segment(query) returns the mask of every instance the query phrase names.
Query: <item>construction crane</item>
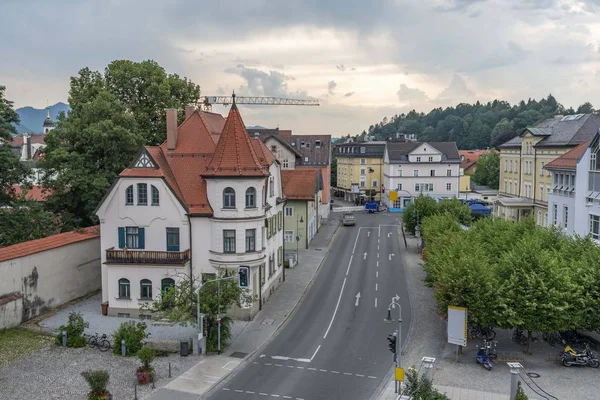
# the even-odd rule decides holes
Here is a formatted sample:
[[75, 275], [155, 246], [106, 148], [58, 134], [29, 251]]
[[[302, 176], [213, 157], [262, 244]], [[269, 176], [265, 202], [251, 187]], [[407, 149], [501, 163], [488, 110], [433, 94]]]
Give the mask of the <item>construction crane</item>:
[[212, 111], [212, 104], [218, 104], [227, 106], [233, 103], [234, 99], [236, 104], [255, 105], [286, 105], [309, 106], [320, 106], [318, 100], [305, 100], [271, 97], [254, 97], [236, 96], [234, 92], [231, 96], [204, 96], [201, 100], [204, 111]]

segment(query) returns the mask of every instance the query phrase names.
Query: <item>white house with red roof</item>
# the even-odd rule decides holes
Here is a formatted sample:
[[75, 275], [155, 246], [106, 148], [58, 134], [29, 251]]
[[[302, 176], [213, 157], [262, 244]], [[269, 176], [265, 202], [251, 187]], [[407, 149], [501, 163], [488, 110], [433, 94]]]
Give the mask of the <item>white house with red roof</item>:
[[177, 109], [167, 109], [167, 139], [161, 146], [147, 146], [141, 149], [133, 164], [121, 173], [97, 209], [101, 230], [102, 268], [102, 301], [108, 308], [109, 315], [150, 319], [150, 315], [140, 314], [140, 305], [156, 298], [163, 289], [190, 275], [212, 279], [219, 270], [237, 274], [241, 268], [249, 272], [244, 290], [257, 297], [257, 302], [233, 310], [235, 317], [251, 319], [283, 280], [283, 197], [280, 164], [260, 139], [249, 138], [240, 114], [234, 101], [226, 121], [222, 116], [187, 107], [185, 121], [177, 127]]

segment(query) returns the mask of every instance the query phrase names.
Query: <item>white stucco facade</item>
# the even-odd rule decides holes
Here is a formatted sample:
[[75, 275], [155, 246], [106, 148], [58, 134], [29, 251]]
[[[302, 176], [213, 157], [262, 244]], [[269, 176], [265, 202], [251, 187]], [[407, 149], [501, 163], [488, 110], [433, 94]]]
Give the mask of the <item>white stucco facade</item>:
[[[384, 185], [388, 194], [383, 198], [389, 208], [403, 208], [410, 202], [411, 196], [415, 197], [422, 194], [437, 199], [458, 197], [460, 188], [460, 162], [444, 162], [441, 152], [424, 143], [408, 154], [408, 162], [397, 163], [391, 162], [387, 147], [384, 156]], [[389, 201], [389, 191], [398, 191], [398, 200], [394, 202]]]
[[265, 144], [267, 148], [271, 151], [280, 162], [282, 170], [292, 170], [296, 168], [296, 159], [297, 155], [284, 146], [280, 141], [272, 137], [265, 139]]

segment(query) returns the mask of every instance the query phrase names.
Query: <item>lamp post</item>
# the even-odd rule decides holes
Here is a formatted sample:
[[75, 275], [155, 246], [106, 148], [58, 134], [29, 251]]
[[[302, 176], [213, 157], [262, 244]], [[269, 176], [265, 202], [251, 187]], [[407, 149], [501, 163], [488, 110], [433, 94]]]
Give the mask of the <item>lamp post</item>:
[[372, 178], [372, 174], [374, 171], [375, 170], [370, 167], [368, 167], [369, 176], [369, 180], [371, 188], [369, 190], [370, 195], [369, 197], [371, 203], [373, 200], [373, 189]]
[[[393, 323], [394, 321], [391, 315], [391, 308], [395, 308], [396, 305], [399, 311], [398, 318], [398, 336], [396, 342], [396, 347], [395, 358], [396, 368], [400, 368], [402, 364], [402, 357], [401, 350], [402, 352], [401, 339], [401, 324], [402, 320], [401, 313], [401, 307], [395, 300], [399, 298], [394, 297], [392, 301], [388, 307], [388, 312], [387, 316], [384, 320], [385, 323]], [[396, 380], [396, 393], [398, 393], [398, 385]]]
[[221, 322], [220, 301], [220, 287], [221, 275], [220, 273], [221, 267], [226, 267], [223, 265], [219, 265], [218, 269], [217, 290], [218, 312], [217, 320], [218, 332], [217, 354], [220, 355], [221, 349]]
[[296, 239], [297, 244], [296, 263], [300, 262], [299, 261], [299, 244], [300, 238], [299, 227], [299, 223], [303, 223], [304, 222], [302, 217], [301, 215], [297, 215], [297, 227], [296, 234], [297, 232]]

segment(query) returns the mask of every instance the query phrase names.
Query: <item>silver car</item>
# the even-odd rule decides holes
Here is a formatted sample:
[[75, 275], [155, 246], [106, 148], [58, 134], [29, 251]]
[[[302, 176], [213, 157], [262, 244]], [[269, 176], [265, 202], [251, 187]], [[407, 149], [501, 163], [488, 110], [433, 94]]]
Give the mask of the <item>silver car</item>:
[[355, 224], [355, 217], [353, 213], [349, 213], [349, 212], [343, 214], [342, 222], [344, 226], [354, 226]]

